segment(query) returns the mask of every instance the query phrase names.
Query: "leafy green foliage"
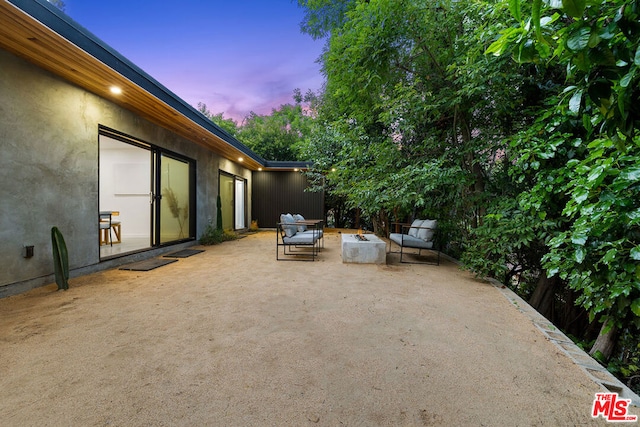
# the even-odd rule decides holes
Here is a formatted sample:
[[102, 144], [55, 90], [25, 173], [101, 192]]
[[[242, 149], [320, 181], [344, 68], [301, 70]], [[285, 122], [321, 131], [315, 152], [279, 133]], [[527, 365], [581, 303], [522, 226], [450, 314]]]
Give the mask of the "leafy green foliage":
[[269, 160], [292, 161], [298, 160], [298, 145], [310, 131], [310, 117], [305, 112], [301, 104], [284, 104], [277, 109], [273, 109], [270, 115], [261, 115], [251, 112], [244, 120], [238, 136], [242, 142], [255, 152], [264, 158]]
[[[533, 2], [530, 21], [525, 22], [525, 13], [511, 26], [501, 30], [501, 36], [490, 45], [486, 52], [501, 55], [509, 53], [519, 62], [561, 67], [566, 70], [566, 79], [555, 97], [549, 97], [549, 108], [533, 112], [538, 118], [532, 127], [512, 136], [512, 146], [518, 155], [513, 177], [529, 187], [519, 198], [519, 208], [540, 214], [555, 223], [546, 244], [547, 252], [542, 258], [542, 265], [548, 276], [557, 276], [578, 296], [577, 301], [589, 314], [590, 321], [598, 320], [636, 338], [640, 329], [640, 226], [640, 201], [638, 197], [640, 173], [639, 99], [640, 87], [637, 56], [640, 40], [639, 2], [627, 0], [597, 2], [573, 1]], [[637, 339], [619, 341], [620, 354], [631, 352], [637, 355]], [[625, 368], [623, 359], [611, 360], [610, 365], [620, 365], [618, 372], [629, 375], [632, 364]], [[535, 168], [536, 174], [527, 173], [526, 168]]]
[[[572, 173], [564, 191], [571, 196], [563, 209], [563, 216], [570, 220], [570, 228], [559, 233], [549, 242], [550, 252], [544, 259], [545, 265], [552, 274], [559, 274], [572, 288], [583, 292], [579, 302], [589, 310], [592, 318], [601, 313], [616, 317], [620, 326], [631, 320], [640, 328], [640, 318], [635, 311], [640, 301], [640, 267], [636, 255], [640, 241], [640, 201], [637, 196], [640, 190], [640, 177], [636, 173], [640, 156], [638, 149], [624, 153], [617, 150], [611, 139], [595, 139], [588, 146], [590, 152], [583, 160], [571, 162]], [[640, 139], [635, 138], [635, 145], [640, 148]]]
[[[527, 96], [529, 73], [514, 73], [508, 59], [488, 57], [483, 54], [494, 34], [489, 27], [509, 10], [487, 8], [484, 2], [446, 2], [428, 3], [408, 0], [396, 1], [374, 0], [367, 2], [354, 2], [341, 12], [345, 15], [331, 21], [336, 26], [326, 33], [332, 35], [322, 61], [327, 80], [326, 90], [319, 112], [324, 126], [331, 125], [330, 136], [312, 137], [308, 142], [314, 147], [304, 152], [320, 155], [310, 158], [323, 168], [335, 167], [336, 171], [326, 175], [327, 188], [376, 224], [383, 227], [391, 220], [400, 220], [413, 215], [428, 215], [450, 221], [462, 234], [481, 216], [489, 170], [505, 148], [499, 141], [509, 130], [526, 122], [512, 112]], [[321, 2], [325, 7], [332, 2]]]
[[222, 243], [222, 242], [234, 240], [238, 238], [237, 233], [230, 231], [226, 231], [221, 228], [214, 227], [212, 224], [209, 224], [203, 233], [199, 240], [200, 244], [205, 245], [214, 245]]
[[309, 135], [312, 121], [312, 113], [316, 100], [316, 96], [312, 91], [302, 95], [298, 88], [294, 92], [295, 104], [285, 104], [274, 110], [268, 115], [259, 115], [252, 111], [239, 126], [233, 119], [224, 119], [224, 113], [215, 114], [209, 111], [206, 105], [202, 103], [198, 103], [198, 110], [232, 136], [239, 140], [253, 151], [267, 160], [294, 161], [299, 159], [298, 153], [300, 144]]
[[470, 239], [473, 243], [468, 245], [461, 259], [467, 268], [480, 277], [493, 277], [517, 290], [522, 294], [527, 295], [532, 291], [531, 286], [536, 273], [540, 270], [540, 260], [546, 251], [545, 242], [549, 235], [549, 231], [554, 229], [555, 225], [552, 221], [543, 219], [530, 210], [522, 210], [516, 198], [498, 198], [488, 209], [482, 224], [470, 232]]
[[230, 135], [234, 137], [238, 137], [239, 130], [238, 125], [236, 121], [230, 118], [224, 118], [224, 113], [219, 113], [215, 114], [208, 110], [206, 104], [202, 103], [198, 103], [198, 110], [204, 115], [216, 124]]
[[357, 0], [298, 0], [298, 5], [304, 9], [305, 16], [300, 25], [301, 31], [310, 35], [315, 39], [321, 39], [327, 37], [333, 29], [340, 28], [344, 23], [347, 11], [351, 9], [357, 4]]
[[567, 87], [565, 93], [570, 96], [569, 111], [577, 115], [579, 111], [592, 114], [593, 122], [584, 126], [602, 132], [615, 141], [621, 138], [631, 139], [637, 131], [640, 119], [638, 85], [640, 74], [638, 70], [638, 40], [640, 36], [640, 7], [635, 0], [621, 0], [589, 3], [584, 0], [563, 0], [560, 5], [558, 1], [539, 4], [538, 15], [532, 14], [533, 27], [540, 28], [540, 34], [533, 32], [529, 23], [521, 20], [516, 24], [501, 31], [501, 36], [486, 51], [498, 55], [510, 52], [520, 62], [547, 62], [565, 65], [569, 79], [573, 84]]
[[632, 329], [625, 329], [620, 337], [620, 346], [623, 350], [620, 357], [609, 360], [606, 366], [609, 371], [626, 380], [626, 384], [636, 393], [640, 393], [640, 337], [634, 334]]

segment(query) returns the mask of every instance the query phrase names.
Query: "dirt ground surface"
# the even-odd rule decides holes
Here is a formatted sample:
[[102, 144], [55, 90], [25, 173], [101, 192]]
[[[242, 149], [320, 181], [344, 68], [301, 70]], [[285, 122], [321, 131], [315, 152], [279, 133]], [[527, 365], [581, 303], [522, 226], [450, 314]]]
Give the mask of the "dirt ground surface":
[[208, 247], [202, 253], [148, 272], [111, 270], [71, 279], [69, 291], [56, 291], [55, 284], [0, 300], [0, 425], [5, 426], [377, 426], [545, 426], [606, 425], [605, 420], [590, 418], [595, 393], [602, 391], [495, 288], [444, 260], [440, 266], [399, 264], [397, 254], [388, 254], [388, 266], [341, 263], [339, 233], [327, 233], [325, 247], [316, 262], [276, 262], [274, 231], [249, 235], [239, 240]]

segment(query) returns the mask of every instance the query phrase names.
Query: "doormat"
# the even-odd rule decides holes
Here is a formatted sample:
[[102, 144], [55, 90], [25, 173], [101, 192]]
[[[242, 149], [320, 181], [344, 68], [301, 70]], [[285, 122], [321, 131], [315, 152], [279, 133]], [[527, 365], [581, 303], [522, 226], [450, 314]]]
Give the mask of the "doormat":
[[189, 249], [184, 249], [177, 252], [164, 255], [164, 257], [173, 258], [184, 258], [192, 256], [202, 252], [204, 252], [204, 250]]
[[139, 271], [147, 271], [178, 261], [177, 259], [164, 259], [156, 258], [126, 265], [120, 268], [120, 270]]

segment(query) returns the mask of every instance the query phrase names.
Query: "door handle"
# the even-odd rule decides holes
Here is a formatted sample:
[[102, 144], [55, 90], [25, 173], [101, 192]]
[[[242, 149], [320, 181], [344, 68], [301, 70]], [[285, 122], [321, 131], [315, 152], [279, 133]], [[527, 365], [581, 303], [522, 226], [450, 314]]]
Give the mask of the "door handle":
[[153, 204], [154, 201], [159, 201], [162, 199], [162, 195], [157, 195], [153, 193], [149, 193], [150, 199], [150, 204]]

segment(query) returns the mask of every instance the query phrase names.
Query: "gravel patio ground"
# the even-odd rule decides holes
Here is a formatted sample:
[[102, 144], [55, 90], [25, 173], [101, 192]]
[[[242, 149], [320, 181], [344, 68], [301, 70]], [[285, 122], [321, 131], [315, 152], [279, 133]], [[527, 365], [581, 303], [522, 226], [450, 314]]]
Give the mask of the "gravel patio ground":
[[342, 426], [542, 426], [605, 425], [604, 420], [590, 418], [594, 394], [601, 389], [547, 339], [523, 314], [493, 286], [477, 279], [446, 259], [439, 266], [399, 264], [396, 254], [388, 255], [388, 266], [341, 263], [339, 233], [327, 233], [325, 248], [316, 262], [276, 262], [274, 232], [270, 230], [207, 248], [204, 252], [148, 272], [112, 270], [71, 279], [69, 291], [56, 291], [55, 284], [0, 300], [0, 423], [4, 426]]

